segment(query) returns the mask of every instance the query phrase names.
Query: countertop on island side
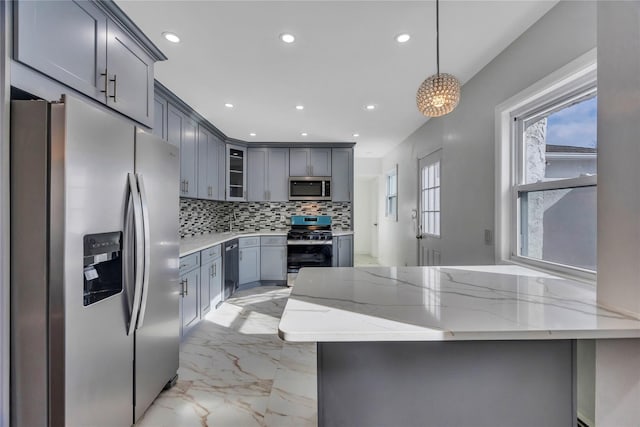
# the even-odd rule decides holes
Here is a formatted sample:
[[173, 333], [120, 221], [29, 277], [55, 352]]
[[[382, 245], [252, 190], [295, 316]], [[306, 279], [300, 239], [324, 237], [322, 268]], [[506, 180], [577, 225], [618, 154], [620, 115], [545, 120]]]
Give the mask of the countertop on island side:
[[[267, 236], [286, 236], [288, 230], [270, 231], [247, 231], [233, 232], [211, 233], [195, 236], [190, 236], [180, 239], [180, 256], [186, 256], [191, 254], [225, 242], [240, 237]], [[353, 235], [353, 231], [349, 230], [333, 230], [332, 233], [334, 236]]]
[[279, 336], [286, 341], [299, 342], [505, 340], [627, 338], [640, 338], [640, 319], [597, 305], [595, 287], [589, 285], [518, 266], [502, 265], [496, 266], [312, 268], [300, 269], [279, 325]]

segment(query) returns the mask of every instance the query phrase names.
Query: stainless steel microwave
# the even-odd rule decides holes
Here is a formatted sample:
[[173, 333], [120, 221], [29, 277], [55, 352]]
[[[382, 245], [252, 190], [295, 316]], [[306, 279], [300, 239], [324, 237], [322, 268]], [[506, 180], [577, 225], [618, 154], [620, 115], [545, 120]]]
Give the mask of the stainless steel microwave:
[[331, 200], [331, 177], [289, 177], [289, 200], [301, 200], [305, 201], [320, 200]]

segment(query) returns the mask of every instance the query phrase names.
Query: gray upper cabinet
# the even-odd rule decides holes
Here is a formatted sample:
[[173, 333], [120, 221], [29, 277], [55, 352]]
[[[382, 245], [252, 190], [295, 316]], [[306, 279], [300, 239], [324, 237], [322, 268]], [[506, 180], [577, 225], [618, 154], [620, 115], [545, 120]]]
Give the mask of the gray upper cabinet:
[[247, 177], [248, 182], [247, 201], [263, 201], [268, 200], [267, 195], [267, 148], [248, 148], [247, 153], [248, 174]]
[[226, 200], [231, 201], [246, 201], [247, 175], [247, 155], [245, 147], [227, 144], [226, 149], [226, 168], [227, 172], [226, 179]]
[[250, 148], [247, 150], [248, 164], [248, 187], [247, 191], [249, 201], [288, 201], [289, 154], [289, 149], [285, 148]]
[[[153, 73], [154, 61], [167, 59], [137, 28], [130, 32], [125, 32], [120, 25], [135, 25], [113, 10], [117, 7], [107, 2], [79, 1], [15, 1], [14, 6], [15, 21], [14, 42], [14, 58], [19, 61], [149, 127], [154, 124]], [[129, 34], [137, 34], [135, 38]]]
[[332, 151], [332, 181], [331, 185], [332, 201], [347, 202], [352, 201], [353, 189], [353, 148], [334, 148]]
[[197, 136], [197, 125], [195, 121], [188, 117], [178, 109], [169, 104], [167, 125], [168, 129], [168, 142], [179, 147], [180, 147], [181, 180], [180, 185], [180, 196], [185, 197], [197, 197], [197, 177], [196, 173], [197, 167], [197, 148], [196, 144]]
[[168, 140], [167, 131], [167, 115], [168, 103], [164, 98], [156, 96], [154, 100], [154, 117], [153, 134], [166, 141]]
[[331, 148], [290, 148], [290, 176], [331, 176], [332, 171], [331, 166]]
[[107, 16], [92, 3], [84, 1], [80, 2], [70, 1], [20, 1], [13, 2], [16, 27], [14, 46], [14, 55], [15, 59], [95, 99], [104, 101], [106, 95], [102, 92], [106, 82], [106, 52]]
[[185, 116], [183, 123], [183, 134], [180, 148], [181, 164], [181, 180], [184, 180], [186, 187], [181, 194], [186, 197], [197, 197], [197, 123], [190, 118]]
[[149, 126], [153, 126], [153, 107], [154, 61], [140, 48], [138, 44], [113, 22], [108, 19], [107, 24], [107, 70], [108, 74], [106, 103], [111, 107]]
[[[224, 189], [224, 181], [220, 182], [220, 152], [220, 146], [224, 144], [212, 133], [202, 126], [198, 126], [197, 158], [198, 164], [198, 190], [197, 197], [201, 199], [216, 200], [221, 200]], [[224, 153], [222, 159], [222, 164], [224, 164]], [[224, 174], [221, 178], [224, 179]]]
[[267, 192], [269, 201], [288, 201], [288, 187], [289, 167], [290, 163], [289, 158], [290, 153], [288, 148], [269, 148], [267, 160], [268, 160], [267, 179], [268, 185]]

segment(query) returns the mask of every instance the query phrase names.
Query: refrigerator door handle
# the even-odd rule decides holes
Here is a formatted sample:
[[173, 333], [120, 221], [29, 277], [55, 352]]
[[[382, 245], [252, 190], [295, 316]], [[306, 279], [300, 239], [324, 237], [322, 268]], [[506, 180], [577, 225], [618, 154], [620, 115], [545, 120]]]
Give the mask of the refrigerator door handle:
[[140, 305], [143, 281], [143, 270], [144, 270], [142, 254], [144, 249], [143, 236], [142, 211], [140, 196], [136, 179], [134, 174], [130, 173], [128, 175], [129, 191], [133, 206], [133, 224], [135, 243], [134, 256], [135, 254], [134, 266], [135, 270], [134, 293], [130, 320], [128, 328], [127, 335], [132, 335], [135, 330], [138, 319], [139, 309]]
[[149, 288], [150, 262], [150, 238], [149, 215], [149, 209], [144, 182], [142, 174], [136, 174], [141, 200], [143, 226], [144, 246], [142, 290], [142, 300], [140, 304], [140, 311], [136, 329], [140, 329], [143, 325], [146, 310]]

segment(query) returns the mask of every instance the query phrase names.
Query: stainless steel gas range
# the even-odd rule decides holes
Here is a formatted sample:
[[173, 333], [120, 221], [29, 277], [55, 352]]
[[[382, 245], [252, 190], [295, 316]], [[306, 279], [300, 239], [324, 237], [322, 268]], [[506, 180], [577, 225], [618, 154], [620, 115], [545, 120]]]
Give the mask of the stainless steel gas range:
[[288, 284], [291, 285], [300, 268], [307, 267], [332, 267], [332, 262], [333, 244], [331, 228], [331, 216], [291, 216], [291, 228], [287, 235], [287, 260]]

